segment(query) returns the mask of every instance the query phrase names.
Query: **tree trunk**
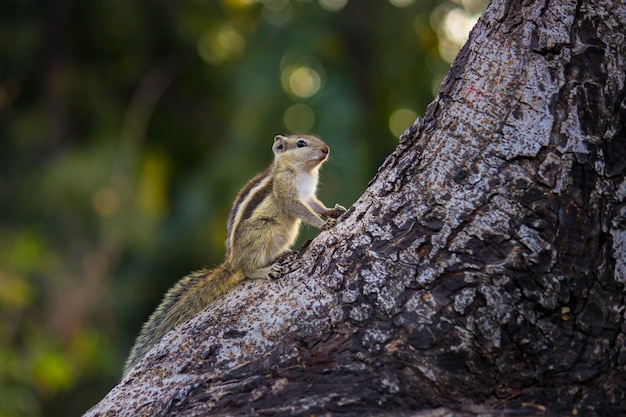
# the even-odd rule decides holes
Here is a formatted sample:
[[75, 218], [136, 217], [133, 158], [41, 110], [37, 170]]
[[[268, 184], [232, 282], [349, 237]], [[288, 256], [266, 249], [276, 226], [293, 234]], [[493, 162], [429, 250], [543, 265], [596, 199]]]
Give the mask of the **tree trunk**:
[[290, 272], [275, 282], [246, 282], [180, 328], [168, 334], [106, 398], [88, 412], [87, 416], [176, 415], [311, 415], [316, 414], [443, 415], [443, 408], [456, 410], [447, 415], [505, 415], [505, 409], [540, 415], [569, 413], [588, 416], [616, 416], [626, 411], [626, 180], [626, 5], [621, 0], [537, 1], [494, 0], [478, 23], [426, 114], [402, 135], [398, 148], [385, 162], [364, 194], [332, 230], [321, 234], [305, 248], [283, 259]]

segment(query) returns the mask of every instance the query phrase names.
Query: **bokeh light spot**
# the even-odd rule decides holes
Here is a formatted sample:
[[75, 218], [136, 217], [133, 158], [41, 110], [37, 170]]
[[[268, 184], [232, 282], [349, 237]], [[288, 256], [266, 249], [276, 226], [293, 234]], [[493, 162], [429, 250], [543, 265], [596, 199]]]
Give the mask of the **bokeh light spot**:
[[284, 90], [288, 93], [299, 98], [308, 98], [316, 94], [321, 87], [321, 78], [319, 73], [311, 67], [303, 65], [302, 66], [290, 65], [282, 73], [281, 80]]
[[319, 0], [321, 7], [328, 11], [335, 12], [340, 10], [344, 8], [349, 0]]
[[389, 128], [395, 137], [399, 137], [406, 129], [414, 123], [417, 117], [416, 113], [413, 110], [405, 108], [401, 108], [394, 111], [391, 115], [389, 119]]
[[285, 112], [283, 118], [284, 125], [291, 133], [298, 134], [307, 133], [311, 131], [315, 123], [315, 114], [312, 108], [305, 104], [300, 103], [290, 106]]
[[242, 35], [238, 32], [229, 24], [225, 24], [217, 30], [209, 30], [204, 32], [200, 37], [198, 41], [197, 47], [199, 55], [209, 64], [220, 64], [233, 58], [240, 56], [243, 52], [245, 48], [245, 40]]
[[391, 4], [397, 7], [401, 7], [400, 8], [406, 7], [414, 3], [414, 0], [389, 0]]
[[283, 25], [289, 22], [293, 15], [293, 9], [291, 4], [289, 0], [264, 0], [264, 5], [262, 13], [264, 20], [271, 24], [278, 26]]
[[480, 12], [470, 11], [477, 7], [478, 0], [471, 3], [472, 9], [470, 10], [464, 7], [451, 7], [448, 5], [443, 5], [434, 10], [431, 15], [431, 21], [432, 27], [438, 32], [439, 43], [438, 47], [440, 56], [449, 63], [453, 62], [461, 48], [467, 41], [471, 30], [478, 20]]
[[467, 42], [470, 31], [478, 20], [478, 16], [471, 15], [463, 9], [459, 8], [454, 8], [448, 12], [443, 21], [443, 29], [447, 38], [458, 45], [462, 45]]

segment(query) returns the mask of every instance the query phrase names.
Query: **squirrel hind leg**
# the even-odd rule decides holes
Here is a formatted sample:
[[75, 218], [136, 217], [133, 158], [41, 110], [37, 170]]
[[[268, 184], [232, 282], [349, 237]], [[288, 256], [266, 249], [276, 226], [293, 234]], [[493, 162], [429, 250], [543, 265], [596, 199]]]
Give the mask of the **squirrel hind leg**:
[[283, 273], [283, 268], [279, 263], [275, 263], [270, 266], [258, 269], [252, 272], [246, 273], [246, 277], [252, 279], [278, 279]]

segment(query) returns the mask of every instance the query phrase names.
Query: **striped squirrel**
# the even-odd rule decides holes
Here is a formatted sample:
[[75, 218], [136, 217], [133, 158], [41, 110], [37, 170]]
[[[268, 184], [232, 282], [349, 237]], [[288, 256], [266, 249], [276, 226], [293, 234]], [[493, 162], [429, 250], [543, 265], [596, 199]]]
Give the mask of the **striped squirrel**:
[[167, 292], [161, 303], [143, 326], [126, 362], [124, 375], [170, 330], [199, 313], [210, 303], [246, 278], [276, 278], [282, 273], [279, 264], [272, 264], [277, 257], [286, 251], [296, 240], [302, 220], [324, 231], [336, 225], [336, 218], [345, 212], [345, 208], [337, 204], [331, 210], [315, 197], [320, 167], [328, 157], [330, 149], [324, 142], [313, 136], [296, 135], [287, 137], [279, 135], [274, 138], [273, 148], [274, 160], [269, 168], [249, 181], [237, 195], [228, 218], [225, 261], [213, 270], [205, 269], [193, 272], [180, 280]]

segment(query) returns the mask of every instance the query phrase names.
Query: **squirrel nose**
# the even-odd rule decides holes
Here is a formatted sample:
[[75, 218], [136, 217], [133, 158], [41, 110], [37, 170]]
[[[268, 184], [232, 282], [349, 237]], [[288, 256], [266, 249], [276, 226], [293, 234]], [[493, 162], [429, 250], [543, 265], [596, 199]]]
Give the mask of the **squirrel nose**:
[[321, 152], [325, 154], [328, 154], [330, 150], [328, 146], [324, 146], [320, 148]]

